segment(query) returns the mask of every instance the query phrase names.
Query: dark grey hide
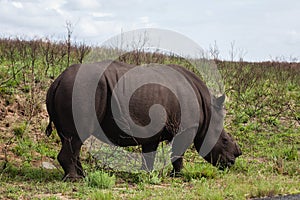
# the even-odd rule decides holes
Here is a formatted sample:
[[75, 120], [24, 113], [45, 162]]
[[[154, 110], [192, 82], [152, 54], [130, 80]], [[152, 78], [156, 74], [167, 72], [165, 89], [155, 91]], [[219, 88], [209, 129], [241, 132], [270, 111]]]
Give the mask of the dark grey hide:
[[[124, 74], [136, 66], [114, 61], [105, 61], [99, 63], [84, 65], [75, 64], [69, 67], [53, 82], [48, 91], [46, 102], [50, 121], [45, 133], [49, 136], [52, 131], [51, 123], [53, 122], [61, 139], [62, 144], [62, 148], [58, 156], [58, 160], [62, 167], [65, 173], [64, 179], [70, 178], [71, 179], [83, 177], [84, 175], [79, 157], [81, 147], [85, 139], [93, 135], [106, 142], [108, 137], [109, 142], [122, 147], [141, 145], [143, 154], [147, 155], [144, 160], [142, 168], [151, 170], [153, 167], [155, 152], [158, 146], [161, 141], [172, 141], [179, 129], [181, 111], [179, 102], [175, 94], [165, 87], [159, 84], [151, 83], [138, 88], [133, 94], [129, 103], [130, 118], [137, 124], [141, 126], [145, 126], [150, 123], [149, 110], [153, 104], [160, 104], [165, 108], [166, 114], [166, 122], [161, 130], [157, 134], [145, 138], [133, 137], [124, 132], [117, 124], [112, 113], [111, 102], [112, 92], [116, 84]], [[104, 65], [109, 65], [106, 69], [101, 77], [96, 90], [94, 107], [98, 121], [94, 122], [89, 119], [82, 119], [82, 122], [90, 129], [85, 133], [78, 133], [74, 121], [72, 106], [72, 97], [74, 82], [79, 68], [92, 66], [96, 69], [102, 70]], [[180, 66], [174, 65], [167, 65], [183, 75], [190, 84], [194, 91], [199, 108], [198, 128], [192, 140], [197, 151], [199, 152], [210, 123], [212, 113], [221, 113], [225, 97], [213, 98], [212, 103], [208, 88], [195, 74]], [[216, 143], [212, 149], [204, 158], [209, 162], [222, 168], [234, 164], [235, 158], [241, 155], [241, 150], [237, 144], [230, 135], [226, 133], [222, 126]], [[182, 161], [183, 156], [190, 143], [182, 137], [180, 143], [173, 142], [171, 159], [172, 157], [173, 172], [180, 172], [183, 166]], [[107, 138], [105, 139], [100, 135], [95, 127], [95, 123], [99, 123]], [[183, 94], [182, 91], [176, 91], [177, 95]], [[183, 145], [177, 150], [176, 145]], [[84, 78], [80, 83], [85, 84]], [[189, 109], [193, 112], [193, 108]]]

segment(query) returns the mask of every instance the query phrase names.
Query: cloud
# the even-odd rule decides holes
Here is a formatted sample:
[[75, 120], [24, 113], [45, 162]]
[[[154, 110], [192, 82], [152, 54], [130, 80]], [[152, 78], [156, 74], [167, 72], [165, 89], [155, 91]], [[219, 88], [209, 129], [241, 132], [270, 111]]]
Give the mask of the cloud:
[[102, 0], [54, 0], [50, 1], [44, 0], [0, 0], [0, 24], [1, 34], [7, 35], [46, 36], [55, 34], [59, 37], [65, 36], [66, 32], [65, 25], [66, 21], [71, 21], [74, 26], [73, 34], [77, 39], [96, 43], [100, 43], [109, 37], [124, 31], [140, 28], [151, 27], [169, 29], [179, 32], [196, 41], [205, 48], [216, 41], [223, 57], [227, 59], [231, 41], [236, 41], [237, 48], [244, 49], [248, 52], [245, 59], [252, 60], [259, 60], [269, 58], [270, 54], [274, 57], [281, 55], [289, 56], [291, 54], [295, 54], [300, 57], [300, 37], [299, 14], [300, 1], [292, 0], [287, 3], [280, 0], [268, 0], [264, 1], [256, 0], [238, 0], [218, 1], [214, 0], [209, 2], [202, 0], [197, 1], [189, 0], [180, 3], [167, 0], [154, 0], [150, 1], [136, 0], [119, 1], [115, 0], [106, 1]]
[[23, 8], [23, 6], [21, 2], [12, 2], [12, 5], [16, 7], [17, 8]]
[[63, 4], [62, 8], [65, 10], [72, 11], [78, 11], [82, 12], [87, 11], [91, 12], [92, 11], [98, 11], [102, 7], [100, 2], [96, 0], [73, 0], [71, 1], [67, 1]]

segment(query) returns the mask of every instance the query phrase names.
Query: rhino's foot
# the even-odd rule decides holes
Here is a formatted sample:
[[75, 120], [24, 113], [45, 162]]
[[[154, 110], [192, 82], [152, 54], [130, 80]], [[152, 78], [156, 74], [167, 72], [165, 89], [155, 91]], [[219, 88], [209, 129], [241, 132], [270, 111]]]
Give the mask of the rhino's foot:
[[66, 181], [75, 182], [83, 179], [84, 177], [84, 176], [76, 174], [75, 175], [73, 174], [68, 174], [64, 176], [62, 180], [62, 181]]

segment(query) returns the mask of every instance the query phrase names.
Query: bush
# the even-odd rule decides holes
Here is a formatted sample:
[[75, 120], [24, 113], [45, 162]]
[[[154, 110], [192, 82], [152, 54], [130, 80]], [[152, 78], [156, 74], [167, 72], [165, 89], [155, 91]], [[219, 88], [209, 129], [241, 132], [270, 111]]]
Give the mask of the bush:
[[93, 172], [89, 173], [85, 180], [87, 181], [88, 186], [97, 188], [106, 189], [111, 188], [115, 185], [116, 179], [114, 175], [112, 176], [109, 175], [109, 174], [102, 171], [95, 171], [97, 172]]
[[14, 127], [13, 130], [14, 135], [17, 137], [22, 138], [25, 132], [27, 126], [26, 123], [23, 123], [19, 125]]

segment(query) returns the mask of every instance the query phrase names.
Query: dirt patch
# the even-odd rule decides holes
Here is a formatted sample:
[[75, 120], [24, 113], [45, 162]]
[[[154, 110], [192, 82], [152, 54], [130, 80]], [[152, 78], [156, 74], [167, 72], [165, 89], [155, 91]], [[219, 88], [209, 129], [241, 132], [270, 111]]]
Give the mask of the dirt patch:
[[[23, 161], [21, 156], [15, 154], [14, 150], [17, 145], [18, 141], [24, 138], [30, 138], [29, 140], [36, 144], [41, 140], [46, 137], [43, 132], [43, 128], [48, 120], [48, 117], [46, 109], [45, 103], [40, 103], [44, 106], [40, 106], [39, 113], [34, 113], [31, 118], [24, 114], [26, 110], [29, 110], [26, 106], [30, 105], [26, 101], [26, 97], [18, 94], [14, 95], [6, 95], [0, 94], [0, 158], [0, 162], [4, 162], [6, 161], [11, 162], [18, 166], [22, 165]], [[41, 166], [40, 162], [44, 161], [48, 161], [53, 162], [50, 160], [44, 160], [39, 153], [32, 151], [31, 154], [33, 158], [37, 158], [41, 160], [32, 159], [32, 163], [35, 166], [39, 167]], [[15, 132], [16, 128], [21, 130], [23, 134], [16, 136]], [[41, 92], [41, 96], [45, 96], [44, 92]]]
[[57, 198], [61, 200], [71, 200], [74, 198], [71, 198], [68, 196], [61, 194], [63, 193], [50, 194], [44, 193], [46, 194], [38, 194], [33, 196], [33, 198], [41, 199], [53, 197]]
[[276, 196], [271, 197], [257, 198], [251, 199], [254, 200], [299, 200], [300, 198], [300, 194], [296, 194], [292, 195], [288, 195]]

